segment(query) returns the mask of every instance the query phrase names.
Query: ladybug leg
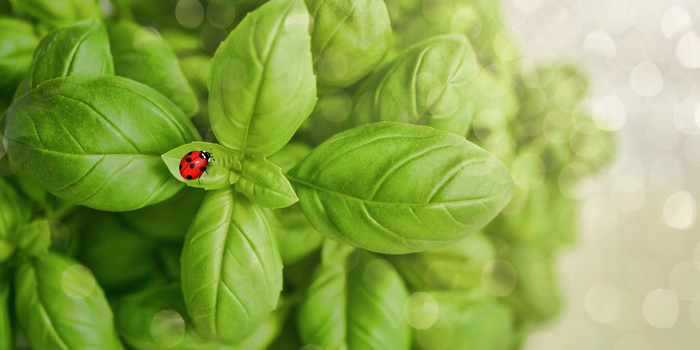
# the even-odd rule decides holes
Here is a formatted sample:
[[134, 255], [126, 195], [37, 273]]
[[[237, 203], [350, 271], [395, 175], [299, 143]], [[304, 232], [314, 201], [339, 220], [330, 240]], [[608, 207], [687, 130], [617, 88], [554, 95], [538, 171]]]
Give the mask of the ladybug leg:
[[200, 178], [199, 177], [197, 180], [198, 180], [198, 184], [202, 185], [201, 184]]

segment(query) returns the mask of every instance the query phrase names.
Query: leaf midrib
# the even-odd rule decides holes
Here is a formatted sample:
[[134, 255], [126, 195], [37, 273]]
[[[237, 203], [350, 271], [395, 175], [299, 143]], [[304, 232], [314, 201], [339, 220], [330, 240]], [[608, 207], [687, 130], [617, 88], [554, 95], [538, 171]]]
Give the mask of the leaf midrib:
[[367, 204], [378, 205], [391, 205], [402, 206], [421, 207], [436, 206], [450, 204], [465, 204], [473, 202], [481, 202], [492, 197], [482, 197], [451, 201], [421, 203], [403, 202], [387, 202], [368, 200], [360, 198], [354, 196], [318, 186], [309, 182], [295, 178], [287, 174], [286, 176], [289, 181], [305, 186], [318, 191], [324, 192], [341, 197]]

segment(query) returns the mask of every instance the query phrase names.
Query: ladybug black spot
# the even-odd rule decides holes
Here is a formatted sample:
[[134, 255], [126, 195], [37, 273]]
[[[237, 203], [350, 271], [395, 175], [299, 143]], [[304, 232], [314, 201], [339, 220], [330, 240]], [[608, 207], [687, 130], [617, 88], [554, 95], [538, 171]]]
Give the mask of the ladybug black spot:
[[189, 167], [192, 168], [196, 167], [195, 166], [195, 164], [194, 163], [190, 163]]
[[191, 162], [192, 160], [192, 159], [188, 157], [189, 158], [184, 159], [187, 161], [185, 162]]
[[206, 171], [206, 167], [201, 167], [198, 169], [202, 172]]
[[192, 175], [187, 175], [187, 179], [190, 180], [192, 179]]
[[182, 169], [182, 164], [180, 164], [179, 167], [179, 169]]
[[186, 154], [189, 155], [190, 155], [194, 152], [190, 152], [188, 153]]

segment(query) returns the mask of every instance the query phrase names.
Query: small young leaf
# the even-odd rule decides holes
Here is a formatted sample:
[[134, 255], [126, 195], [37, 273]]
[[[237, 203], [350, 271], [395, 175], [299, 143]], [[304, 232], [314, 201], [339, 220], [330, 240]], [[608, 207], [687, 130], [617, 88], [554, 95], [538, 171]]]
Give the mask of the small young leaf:
[[509, 201], [515, 189], [510, 175], [504, 164], [484, 150], [458, 136], [428, 127], [386, 122], [361, 126], [336, 135], [317, 147], [295, 168], [286, 175], [294, 185], [303, 211], [317, 230], [331, 238], [369, 250], [389, 254], [401, 254], [445, 246], [464, 238], [487, 224]]
[[315, 67], [319, 78], [319, 86], [340, 88], [348, 86], [362, 78], [376, 67], [388, 49], [391, 37], [391, 29], [389, 17], [384, 1], [377, 0], [328, 1], [320, 0], [306, 0], [309, 11], [313, 17], [312, 47]]
[[22, 166], [47, 190], [60, 198], [96, 209], [112, 211], [132, 210], [170, 198], [181, 188], [181, 184], [169, 174], [160, 157], [162, 153], [179, 145], [198, 139], [199, 135], [190, 122], [174, 104], [153, 89], [125, 78], [106, 75], [77, 75], [46, 81], [16, 101], [7, 112], [5, 139], [11, 161]]
[[247, 15], [219, 47], [213, 58], [209, 84], [209, 110], [212, 129], [221, 145], [248, 155], [265, 156], [275, 153], [287, 143], [312, 110], [316, 99], [316, 88], [311, 59], [308, 14], [302, 0], [272, 0]]
[[282, 173], [282, 170], [274, 164], [269, 162], [262, 158], [245, 157], [241, 161], [241, 176], [235, 184], [236, 190], [246, 196], [253, 203], [265, 207], [274, 209], [287, 207], [298, 201], [298, 199], [290, 183]]
[[49, 28], [53, 28], [70, 24], [83, 19], [100, 19], [102, 16], [97, 0], [10, 0], [14, 13], [26, 15], [37, 20]]
[[32, 259], [20, 265], [15, 275], [15, 299], [17, 316], [31, 347], [35, 349], [85, 349], [89, 348], [111, 350], [119, 350], [123, 348], [114, 329], [112, 313], [102, 290], [88, 269], [69, 258], [52, 253]]
[[408, 350], [410, 345], [409, 327], [405, 320], [403, 312], [408, 293], [403, 283], [391, 264], [366, 252], [360, 252], [359, 264], [346, 273], [342, 264], [327, 265], [319, 264], [313, 274], [312, 282], [306, 291], [303, 299], [298, 308], [297, 321], [300, 336], [305, 344], [312, 344], [324, 349], [383, 350]]
[[357, 125], [379, 121], [395, 121], [416, 124], [423, 124], [460, 135], [465, 135], [478, 111], [477, 106], [481, 93], [475, 83], [480, 68], [470, 44], [463, 36], [455, 34], [431, 38], [412, 47], [364, 82], [355, 94], [356, 105], [350, 118]]
[[[7, 95], [11, 96], [17, 86], [25, 75], [32, 61], [32, 54], [39, 41], [34, 32], [34, 29], [31, 23], [12, 18], [1, 17], [0, 20], [0, 45], [0, 95]], [[0, 122], [2, 119], [2, 114], [0, 114]]]
[[133, 22], [123, 20], [108, 24], [109, 37], [114, 58], [115, 74], [141, 82], [157, 90], [176, 104], [188, 117], [193, 115], [199, 110], [199, 102], [181, 69], [176, 56], [172, 49], [157, 36], [146, 29]]
[[102, 23], [96, 20], [85, 20], [56, 30], [43, 38], [37, 47], [27, 77], [27, 83], [23, 83], [14, 96], [17, 98], [21, 96], [38, 85], [50, 79], [78, 74], [114, 74], [114, 68], [107, 33]]
[[181, 259], [182, 271], [181, 275], [183, 295], [188, 312], [198, 331], [206, 337], [228, 343], [241, 343], [251, 331], [259, 326], [276, 306], [282, 286], [282, 263], [274, 237], [262, 211], [251, 203], [242, 195], [234, 193], [230, 188], [208, 192], [186, 237]]
[[[235, 169], [240, 169], [240, 153], [229, 150], [217, 144], [197, 141], [176, 147], [161, 156], [169, 171], [175, 178], [191, 187], [202, 188], [209, 190], [227, 188], [233, 183], [232, 178], [238, 173]], [[179, 165], [184, 156], [190, 152], [203, 151], [210, 152], [212, 159], [207, 167], [207, 173], [203, 174], [199, 179], [193, 180], [188, 180], [181, 175], [179, 171]]]

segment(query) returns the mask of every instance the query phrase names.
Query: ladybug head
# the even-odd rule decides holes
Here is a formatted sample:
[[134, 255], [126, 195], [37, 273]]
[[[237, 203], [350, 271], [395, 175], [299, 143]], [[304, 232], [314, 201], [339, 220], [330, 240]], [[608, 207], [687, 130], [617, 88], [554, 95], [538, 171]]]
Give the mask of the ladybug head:
[[203, 150], [201, 150], [199, 154], [200, 157], [206, 159], [208, 163], [211, 160], [213, 160], [212, 156], [210, 152], [207, 152]]

